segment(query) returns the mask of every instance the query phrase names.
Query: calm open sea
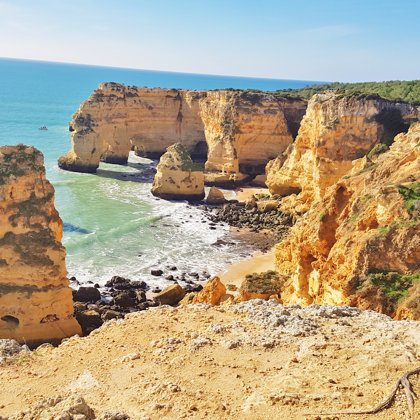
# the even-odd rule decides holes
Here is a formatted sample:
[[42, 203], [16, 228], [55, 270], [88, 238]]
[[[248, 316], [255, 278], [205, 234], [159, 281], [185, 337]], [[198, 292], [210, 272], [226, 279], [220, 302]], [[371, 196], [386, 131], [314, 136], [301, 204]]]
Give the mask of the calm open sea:
[[[175, 73], [7, 59], [0, 59], [0, 145], [23, 143], [35, 146], [44, 153], [47, 175], [56, 189], [56, 206], [65, 224], [64, 241], [67, 251], [67, 267], [70, 276], [75, 276], [82, 282], [92, 281], [102, 284], [113, 275], [120, 275], [135, 279], [143, 279], [155, 285], [161, 285], [162, 280], [150, 276], [150, 268], [174, 265], [185, 271], [208, 271], [214, 274], [251, 251], [247, 245], [241, 243], [219, 247], [210, 245], [229, 231], [225, 225], [211, 231], [207, 223], [203, 223], [200, 211], [185, 204], [156, 200], [150, 193], [151, 183], [141, 183], [115, 179], [111, 172], [131, 172], [136, 170], [131, 167], [102, 164], [97, 175], [71, 173], [60, 170], [57, 165], [57, 158], [69, 149], [68, 123], [81, 102], [102, 82], [111, 81], [140, 86], [195, 89], [236, 88], [249, 88], [265, 90], [272, 90], [305, 86], [312, 82]], [[39, 131], [38, 126], [48, 126], [48, 131]], [[131, 161], [140, 161], [135, 156]]]

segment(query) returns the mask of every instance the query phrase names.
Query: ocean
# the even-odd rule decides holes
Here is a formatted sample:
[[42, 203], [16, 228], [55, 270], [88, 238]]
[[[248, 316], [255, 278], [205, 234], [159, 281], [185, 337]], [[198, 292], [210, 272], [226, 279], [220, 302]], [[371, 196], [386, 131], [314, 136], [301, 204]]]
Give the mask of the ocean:
[[[98, 174], [79, 174], [60, 170], [57, 165], [57, 158], [69, 150], [70, 144], [68, 123], [81, 102], [86, 99], [100, 82], [110, 81], [139, 86], [194, 89], [247, 88], [266, 90], [301, 87], [316, 82], [217, 76], [127, 69], [9, 59], [0, 59], [0, 145], [11, 145], [21, 143], [34, 146], [43, 152], [48, 178], [56, 189], [56, 206], [64, 223], [63, 243], [67, 251], [66, 262], [69, 276], [74, 276], [82, 283], [93, 282], [102, 285], [114, 275], [124, 276], [134, 280], [144, 280], [153, 286], [164, 287], [164, 280], [150, 275], [150, 269], [174, 265], [182, 271], [207, 272], [214, 275], [231, 263], [247, 256], [253, 251], [251, 245], [236, 240], [234, 244], [218, 246], [211, 245], [229, 232], [228, 226], [218, 226], [214, 231], [204, 222], [201, 211], [182, 202], [172, 202], [156, 199], [150, 194], [151, 182], [132, 182], [129, 177], [116, 179], [112, 174], [137, 171], [133, 167], [107, 164], [101, 164]], [[130, 162], [141, 162], [140, 158], [131, 155]], [[38, 126], [48, 126], [48, 131], [39, 131]]]

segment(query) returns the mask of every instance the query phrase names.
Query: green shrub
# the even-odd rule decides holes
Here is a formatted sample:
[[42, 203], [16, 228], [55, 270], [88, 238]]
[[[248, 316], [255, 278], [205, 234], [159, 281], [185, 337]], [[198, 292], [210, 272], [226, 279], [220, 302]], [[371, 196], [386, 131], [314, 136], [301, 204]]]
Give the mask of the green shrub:
[[420, 182], [416, 182], [409, 185], [402, 186], [404, 185], [399, 186], [399, 190], [400, 194], [404, 197], [404, 205], [408, 211], [412, 211], [414, 208], [415, 202], [420, 200]]
[[386, 144], [380, 143], [378, 143], [371, 149], [367, 155], [368, 159], [372, 159], [372, 157], [377, 156], [389, 150], [389, 148]]
[[372, 272], [368, 274], [368, 278], [372, 283], [374, 285], [381, 289], [385, 295], [393, 301], [396, 302], [403, 300], [407, 296], [408, 290], [415, 283], [420, 281], [420, 273], [404, 274], [396, 272], [385, 272]]

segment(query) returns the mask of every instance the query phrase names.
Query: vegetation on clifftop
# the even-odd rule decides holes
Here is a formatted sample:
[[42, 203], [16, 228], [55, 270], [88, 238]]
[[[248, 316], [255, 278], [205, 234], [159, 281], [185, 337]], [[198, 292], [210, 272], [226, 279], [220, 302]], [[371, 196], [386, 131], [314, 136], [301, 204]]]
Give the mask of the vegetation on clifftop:
[[333, 90], [345, 96], [360, 95], [368, 95], [377, 96], [385, 99], [397, 101], [403, 101], [415, 104], [420, 104], [420, 80], [414, 80], [412, 81], [396, 81], [374, 82], [350, 83], [341, 83], [337, 82], [318, 85], [309, 86], [299, 89], [289, 89], [279, 90], [274, 93], [277, 96], [284, 96], [309, 99], [315, 94], [324, 92], [328, 90]]

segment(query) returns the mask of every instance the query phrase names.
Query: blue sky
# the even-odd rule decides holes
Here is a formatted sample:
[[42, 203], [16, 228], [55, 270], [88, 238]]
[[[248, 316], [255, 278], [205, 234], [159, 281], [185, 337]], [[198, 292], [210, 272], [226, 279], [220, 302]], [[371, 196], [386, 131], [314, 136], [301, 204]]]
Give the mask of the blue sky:
[[310, 80], [359, 81], [402, 79], [420, 79], [420, 0], [206, 0], [70, 0], [0, 0], [0, 56], [124, 67], [214, 74]]

